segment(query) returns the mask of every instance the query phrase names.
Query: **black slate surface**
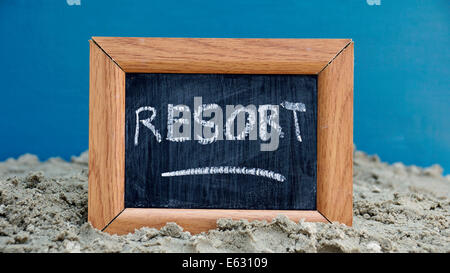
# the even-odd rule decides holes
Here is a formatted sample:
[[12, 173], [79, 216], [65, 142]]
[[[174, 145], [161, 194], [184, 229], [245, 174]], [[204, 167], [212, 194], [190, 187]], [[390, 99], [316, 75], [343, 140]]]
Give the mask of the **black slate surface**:
[[[130, 208], [210, 208], [233, 209], [281, 209], [316, 210], [317, 146], [316, 132], [317, 122], [317, 77], [313, 75], [233, 75], [211, 74], [126, 74], [126, 108], [125, 207]], [[194, 140], [178, 143], [167, 141], [167, 104], [183, 104], [189, 106], [193, 117], [194, 107], [194, 96], [201, 96], [204, 104], [215, 103], [222, 107], [225, 116], [226, 105], [245, 105], [253, 104], [257, 107], [264, 104], [280, 105], [282, 101], [301, 102], [306, 105], [306, 112], [297, 114], [299, 119], [302, 142], [296, 140], [293, 113], [280, 106], [280, 124], [284, 133], [284, 138], [280, 138], [278, 150], [269, 152], [261, 152], [259, 134], [257, 140], [231, 141], [225, 140], [217, 141], [211, 144], [203, 145]], [[212, 166], [235, 166], [265, 169], [279, 173], [287, 178], [284, 182], [257, 176], [237, 174], [216, 174], [170, 177], [162, 177], [160, 173], [185, 169]], [[152, 132], [141, 124], [138, 145], [134, 145], [136, 125], [136, 110], [143, 106], [151, 106], [157, 109], [156, 117], [152, 122], [162, 135], [162, 142], [158, 143]], [[191, 117], [192, 139], [194, 134], [193, 121]], [[140, 119], [146, 119], [145, 113], [141, 113]]]

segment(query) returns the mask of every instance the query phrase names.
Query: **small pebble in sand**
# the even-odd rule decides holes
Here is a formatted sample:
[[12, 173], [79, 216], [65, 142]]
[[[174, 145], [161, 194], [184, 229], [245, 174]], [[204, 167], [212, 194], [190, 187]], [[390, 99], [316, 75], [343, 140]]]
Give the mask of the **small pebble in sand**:
[[381, 191], [378, 187], [374, 186], [372, 188], [372, 192], [375, 193], [380, 193]]
[[381, 252], [381, 246], [376, 242], [372, 241], [367, 244], [367, 249], [372, 252], [377, 252], [377, 253]]

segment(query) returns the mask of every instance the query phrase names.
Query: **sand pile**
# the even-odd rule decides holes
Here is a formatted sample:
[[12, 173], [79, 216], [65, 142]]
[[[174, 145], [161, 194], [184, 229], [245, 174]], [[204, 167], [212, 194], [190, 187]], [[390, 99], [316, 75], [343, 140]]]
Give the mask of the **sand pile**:
[[354, 227], [343, 225], [299, 222], [295, 223], [283, 217], [279, 217], [270, 223], [262, 222], [233, 221], [225, 219], [218, 220], [218, 229], [193, 236], [174, 223], [170, 223], [160, 230], [144, 228], [125, 236], [110, 236], [91, 227], [87, 222], [87, 180], [88, 169], [86, 152], [68, 162], [58, 158], [53, 158], [41, 163], [36, 156], [28, 154], [0, 163], [0, 252], [450, 252], [450, 176], [442, 177], [442, 168], [437, 165], [424, 169], [414, 166], [404, 166], [401, 162], [391, 165], [381, 162], [377, 156], [368, 156], [361, 152], [355, 152], [354, 163]]

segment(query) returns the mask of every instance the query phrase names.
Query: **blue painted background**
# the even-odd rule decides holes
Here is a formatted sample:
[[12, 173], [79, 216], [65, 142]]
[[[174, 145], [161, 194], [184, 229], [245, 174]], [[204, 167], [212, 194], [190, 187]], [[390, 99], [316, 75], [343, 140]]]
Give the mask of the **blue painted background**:
[[109, 1], [79, 0], [81, 5], [68, 5], [78, 0], [0, 0], [0, 160], [20, 155], [27, 152], [36, 154], [42, 159], [61, 155], [64, 159], [88, 149], [88, 103], [89, 59], [88, 40], [94, 36], [201, 37], [324, 38], [352, 38], [355, 42], [355, 79], [354, 140], [358, 148], [367, 152], [379, 154], [382, 160], [393, 162], [397, 161], [424, 166], [439, 162], [448, 174], [450, 167], [450, 52], [450, 0], [381, 0], [381, 5], [368, 5], [367, 0], [271, 1], [264, 0], [190, 1], [160, 0], [156, 1]]

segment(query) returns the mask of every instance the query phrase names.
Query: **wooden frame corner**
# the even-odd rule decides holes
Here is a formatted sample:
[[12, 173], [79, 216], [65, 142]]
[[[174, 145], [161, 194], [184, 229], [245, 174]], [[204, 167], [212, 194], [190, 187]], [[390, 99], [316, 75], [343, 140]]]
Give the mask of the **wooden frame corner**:
[[[352, 180], [353, 128], [353, 42], [349, 39], [233, 39], [93, 37], [90, 43], [89, 167], [89, 186], [88, 219], [94, 227], [112, 234], [126, 234], [144, 226], [160, 228], [168, 222], [176, 222], [191, 233], [197, 233], [215, 228], [217, 218], [223, 218], [258, 220], [270, 220], [282, 213], [295, 221], [303, 220], [317, 222], [337, 221], [348, 225], [352, 225]], [[125, 73], [183, 73], [248, 74], [312, 74], [318, 76], [317, 171], [317, 211], [278, 210], [257, 210], [199, 209], [125, 208], [124, 196], [125, 178]]]

